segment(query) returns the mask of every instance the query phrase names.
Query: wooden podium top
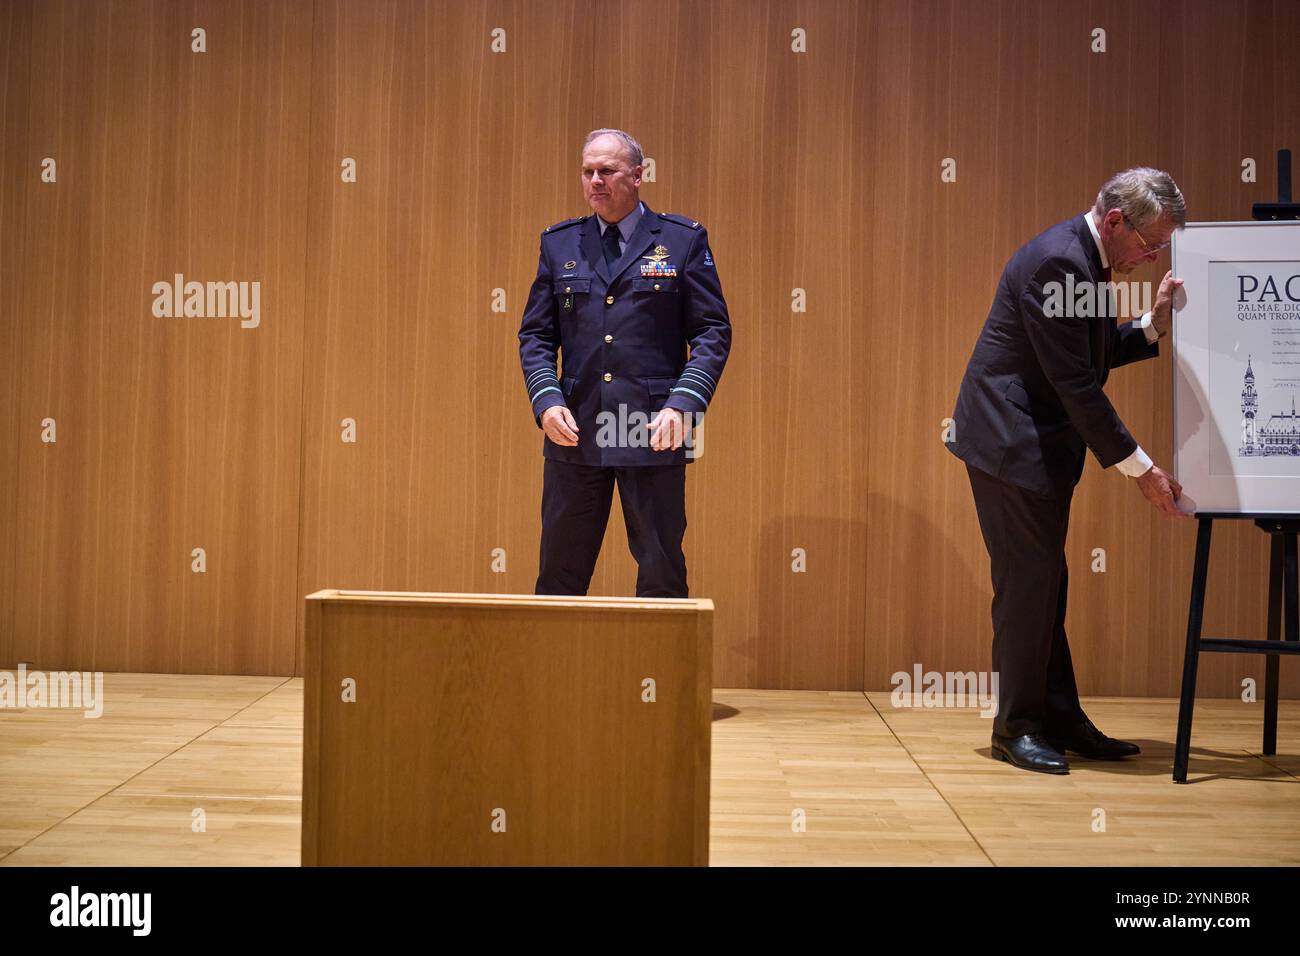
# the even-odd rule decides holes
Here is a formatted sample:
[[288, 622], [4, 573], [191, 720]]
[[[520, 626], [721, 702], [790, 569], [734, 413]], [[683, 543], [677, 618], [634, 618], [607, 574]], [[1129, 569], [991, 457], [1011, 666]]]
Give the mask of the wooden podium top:
[[339, 603], [360, 603], [394, 605], [418, 605], [441, 604], [477, 607], [514, 607], [566, 609], [654, 610], [684, 612], [712, 612], [714, 608], [711, 599], [644, 598], [608, 596], [580, 596], [437, 592], [406, 592], [336, 589], [322, 589], [306, 596], [306, 600]]

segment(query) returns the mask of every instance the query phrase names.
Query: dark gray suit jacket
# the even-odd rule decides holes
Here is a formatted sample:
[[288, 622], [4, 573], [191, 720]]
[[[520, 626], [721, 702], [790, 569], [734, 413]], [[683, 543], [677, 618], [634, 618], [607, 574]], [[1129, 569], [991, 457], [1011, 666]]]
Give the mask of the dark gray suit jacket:
[[1112, 368], [1158, 355], [1158, 343], [1148, 343], [1144, 332], [1130, 321], [1117, 326], [1113, 314], [1073, 317], [1045, 315], [1046, 289], [1066, 287], [1068, 275], [1073, 286], [1107, 280], [1097, 246], [1081, 214], [1048, 229], [1016, 251], [1004, 269], [989, 313], [963, 377], [953, 417], [955, 440], [948, 443], [949, 450], [968, 464], [1005, 481], [1037, 493], [1061, 497], [1070, 493], [1082, 473], [1086, 447], [1091, 449], [1104, 469], [1132, 455], [1137, 445], [1102, 389]]

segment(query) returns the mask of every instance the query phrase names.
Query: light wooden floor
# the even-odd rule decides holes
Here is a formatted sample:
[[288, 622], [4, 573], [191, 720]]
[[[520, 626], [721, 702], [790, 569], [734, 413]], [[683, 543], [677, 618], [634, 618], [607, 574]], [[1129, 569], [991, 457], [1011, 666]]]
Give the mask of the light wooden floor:
[[[1282, 702], [1278, 757], [1259, 757], [1262, 705], [1223, 700], [1198, 702], [1190, 785], [1170, 783], [1176, 701], [1091, 698], [1086, 709], [1105, 732], [1141, 743], [1143, 757], [1117, 764], [1074, 760], [1071, 775], [1058, 777], [1021, 772], [988, 757], [990, 723], [971, 710], [892, 710], [888, 693], [717, 690], [715, 704], [710, 858], [715, 865], [1042, 865], [1233, 865], [1300, 864], [1300, 701]], [[104, 716], [92, 721], [71, 710], [0, 710], [0, 865], [297, 865], [299, 858], [302, 691], [300, 679], [108, 674]], [[794, 833], [791, 816], [802, 810], [807, 830]], [[196, 808], [207, 816], [203, 833], [192, 827]], [[1098, 810], [1105, 814], [1105, 833], [1092, 829]]]

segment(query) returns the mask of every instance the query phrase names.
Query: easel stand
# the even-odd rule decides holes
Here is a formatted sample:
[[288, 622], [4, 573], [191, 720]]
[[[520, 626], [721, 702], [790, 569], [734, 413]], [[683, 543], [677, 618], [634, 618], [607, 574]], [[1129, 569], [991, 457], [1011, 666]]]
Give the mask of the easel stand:
[[[1300, 529], [1300, 515], [1197, 514], [1199, 522], [1191, 593], [1173, 775], [1174, 782], [1186, 784], [1198, 659], [1202, 651], [1268, 654], [1266, 665], [1263, 755], [1275, 755], [1278, 700], [1278, 655], [1300, 653], [1300, 600], [1297, 593], [1297, 533]], [[1255, 520], [1256, 526], [1271, 536], [1267, 632], [1265, 641], [1201, 637], [1212, 525], [1214, 518]], [[1277, 203], [1254, 203], [1252, 217], [1258, 221], [1300, 220], [1300, 205], [1292, 201], [1291, 151], [1279, 148], [1277, 155]], [[1283, 612], [1284, 594], [1286, 641], [1280, 641]]]
[[[1266, 755], [1275, 755], [1278, 703], [1279, 654], [1300, 655], [1300, 589], [1297, 585], [1297, 535], [1300, 531], [1300, 518], [1293, 516], [1273, 516], [1200, 514], [1193, 572], [1173, 774], [1173, 782], [1186, 784], [1199, 653], [1208, 652], [1266, 654], [1264, 730], [1262, 752]], [[1213, 519], [1216, 518], [1250, 519], [1271, 538], [1266, 641], [1201, 637]], [[1283, 620], [1285, 624], [1285, 640], [1281, 640]]]

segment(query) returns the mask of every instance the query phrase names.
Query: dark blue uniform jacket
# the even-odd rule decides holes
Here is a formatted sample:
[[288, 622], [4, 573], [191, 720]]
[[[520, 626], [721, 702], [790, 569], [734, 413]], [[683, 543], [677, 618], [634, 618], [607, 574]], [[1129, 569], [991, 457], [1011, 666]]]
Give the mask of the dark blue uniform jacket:
[[685, 217], [655, 212], [645, 205], [643, 212], [620, 259], [610, 266], [605, 260], [595, 214], [554, 224], [541, 234], [538, 271], [528, 296], [519, 334], [522, 371], [535, 418], [554, 405], [567, 404], [580, 429], [577, 447], [559, 446], [544, 438], [544, 456], [561, 461], [614, 467], [671, 464], [692, 460], [683, 447], [673, 451], [651, 451], [647, 430], [634, 428], [638, 420], [647, 422], [664, 406], [702, 415], [712, 401], [728, 357], [731, 335], [728, 311], [704, 226]]

